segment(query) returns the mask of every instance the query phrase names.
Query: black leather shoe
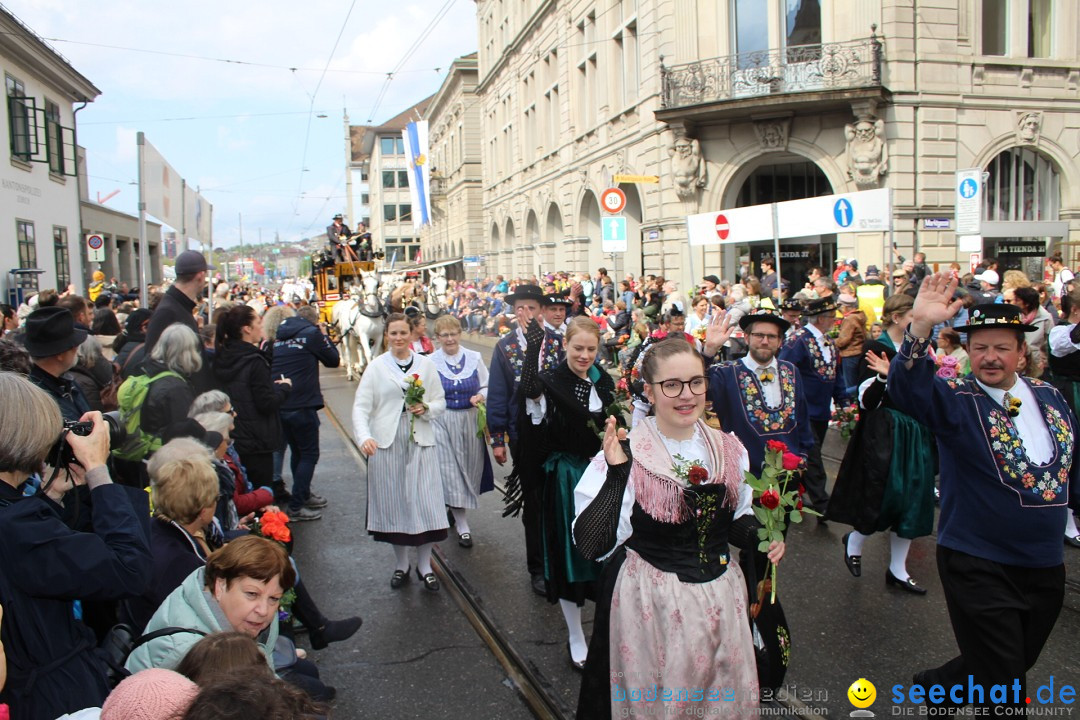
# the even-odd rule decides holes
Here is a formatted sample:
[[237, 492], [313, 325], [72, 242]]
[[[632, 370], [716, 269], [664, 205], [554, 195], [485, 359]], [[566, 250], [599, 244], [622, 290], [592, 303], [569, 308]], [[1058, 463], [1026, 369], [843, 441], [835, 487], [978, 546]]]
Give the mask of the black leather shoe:
[[861, 577], [861, 555], [849, 555], [847, 551], [847, 545], [849, 537], [851, 533], [847, 533], [842, 538], [844, 558], [845, 563], [850, 573], [855, 577]]
[[398, 589], [409, 581], [409, 570], [403, 571], [399, 570], [395, 570], [392, 576], [390, 585], [392, 589]]
[[918, 585], [914, 579], [910, 577], [905, 581], [899, 580], [895, 575], [891, 573], [891, 570], [887, 570], [886, 581], [886, 586], [895, 586], [908, 592], [919, 595], [924, 595], [928, 592], [926, 589]]
[[461, 533], [459, 536], [459, 546], [466, 548], [471, 548], [473, 545], [473, 541], [470, 533]]
[[421, 574], [421, 573], [418, 567], [416, 571], [417, 576], [423, 581], [424, 586], [428, 591], [435, 592], [440, 589], [440, 584], [436, 576], [433, 572], [426, 574]]
[[570, 664], [573, 670], [577, 672], [582, 673], [584, 670], [586, 662], [584, 660], [580, 661], [574, 660], [571, 651], [569, 642], [568, 641], [566, 647]]
[[321, 628], [311, 630], [309, 636], [312, 648], [317, 651], [326, 648], [330, 642], [344, 641], [355, 634], [362, 624], [362, 620], [358, 615], [340, 620], [329, 621]]
[[542, 597], [547, 597], [547, 590], [545, 578], [542, 574], [533, 574], [531, 577], [531, 585], [534, 593]]
[[1080, 535], [1074, 536], [1070, 536], [1066, 535], [1064, 538], [1064, 542], [1065, 544], [1075, 548], [1080, 548]]

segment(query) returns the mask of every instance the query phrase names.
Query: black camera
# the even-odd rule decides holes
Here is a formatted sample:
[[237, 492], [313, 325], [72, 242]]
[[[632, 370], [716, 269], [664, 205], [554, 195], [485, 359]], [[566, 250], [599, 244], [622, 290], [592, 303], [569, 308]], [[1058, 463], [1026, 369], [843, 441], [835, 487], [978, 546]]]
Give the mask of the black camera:
[[[73, 464], [79, 464], [71, 447], [66, 440], [66, 436], [70, 433], [81, 436], [88, 436], [92, 433], [94, 426], [93, 422], [85, 422], [64, 420], [61, 433], [48, 456], [48, 464], [55, 468], [66, 468]], [[126, 429], [122, 423], [118, 410], [101, 414], [108, 428], [110, 436], [110, 448], [117, 448], [126, 440]]]

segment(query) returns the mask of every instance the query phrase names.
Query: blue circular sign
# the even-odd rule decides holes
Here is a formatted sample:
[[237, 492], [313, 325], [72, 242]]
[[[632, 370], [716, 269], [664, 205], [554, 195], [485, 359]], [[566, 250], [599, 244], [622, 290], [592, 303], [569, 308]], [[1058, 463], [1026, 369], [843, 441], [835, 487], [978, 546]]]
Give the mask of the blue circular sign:
[[978, 187], [975, 181], [971, 178], [966, 178], [960, 183], [959, 190], [962, 197], [966, 199], [970, 199], [976, 195]]
[[847, 199], [841, 198], [834, 205], [833, 212], [835, 221], [840, 227], [845, 228], [849, 227], [853, 223], [854, 215], [852, 205]]
[[103, 238], [99, 235], [94, 235], [88, 236], [87, 242], [90, 248], [95, 250], [99, 249], [103, 247]]

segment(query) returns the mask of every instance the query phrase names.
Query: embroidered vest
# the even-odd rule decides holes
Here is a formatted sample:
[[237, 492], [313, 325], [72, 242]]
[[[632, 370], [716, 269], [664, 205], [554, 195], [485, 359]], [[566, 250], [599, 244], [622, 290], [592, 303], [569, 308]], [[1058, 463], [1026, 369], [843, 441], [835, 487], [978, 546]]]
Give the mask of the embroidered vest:
[[759, 378], [740, 361], [734, 361], [732, 365], [742, 401], [743, 409], [748, 423], [762, 434], [770, 434], [788, 432], [794, 426], [796, 405], [794, 372], [791, 365], [785, 362], [778, 363], [779, 371], [777, 380], [780, 384], [781, 402], [778, 408], [770, 408], [765, 401], [765, 396]]

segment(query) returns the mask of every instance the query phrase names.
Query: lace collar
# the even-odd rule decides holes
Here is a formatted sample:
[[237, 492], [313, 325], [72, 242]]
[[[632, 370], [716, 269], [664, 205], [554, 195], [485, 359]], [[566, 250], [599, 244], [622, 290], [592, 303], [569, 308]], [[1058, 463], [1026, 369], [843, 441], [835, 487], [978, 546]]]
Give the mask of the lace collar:
[[434, 363], [439, 374], [449, 380], [463, 380], [472, 376], [476, 371], [481, 355], [476, 352], [463, 348], [459, 348], [459, 352], [453, 356], [449, 356], [440, 348], [429, 357]]

